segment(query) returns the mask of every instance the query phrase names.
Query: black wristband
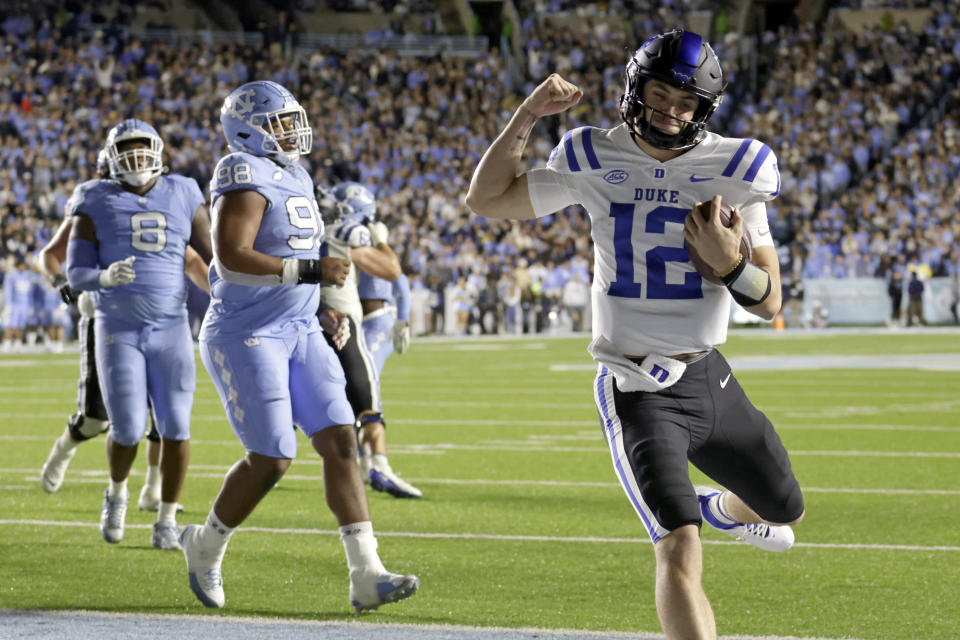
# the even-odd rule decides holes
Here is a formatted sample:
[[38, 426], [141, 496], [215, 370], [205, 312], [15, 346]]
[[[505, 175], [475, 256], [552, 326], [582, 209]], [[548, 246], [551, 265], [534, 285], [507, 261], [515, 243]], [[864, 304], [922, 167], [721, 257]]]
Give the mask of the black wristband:
[[320, 259], [298, 259], [298, 275], [297, 284], [316, 284], [322, 282], [322, 264]]
[[728, 287], [737, 279], [746, 267], [746, 260], [741, 256], [738, 263], [732, 270], [725, 275], [721, 277], [721, 280], [724, 285]]
[[60, 295], [62, 300], [67, 304], [72, 304], [76, 302], [78, 298], [78, 292], [69, 286], [67, 279], [62, 273], [54, 276], [52, 283], [52, 286], [57, 290]]

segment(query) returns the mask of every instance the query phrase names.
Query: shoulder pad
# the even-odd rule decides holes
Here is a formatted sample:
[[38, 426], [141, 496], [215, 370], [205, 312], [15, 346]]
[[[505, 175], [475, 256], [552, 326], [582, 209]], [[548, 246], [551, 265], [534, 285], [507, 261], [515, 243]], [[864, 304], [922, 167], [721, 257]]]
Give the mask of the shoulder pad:
[[[752, 139], [743, 139], [730, 156], [721, 174], [724, 177], [739, 179], [743, 181], [752, 195], [754, 200], [761, 201], [771, 200], [779, 195], [780, 187], [780, 175], [775, 154], [769, 146], [759, 141]], [[734, 144], [738, 140], [729, 140]]]
[[345, 222], [337, 227], [333, 234], [335, 238], [348, 246], [352, 248], [372, 245], [370, 233], [367, 227], [361, 224], [353, 222]]
[[562, 173], [575, 173], [585, 171], [601, 170], [602, 166], [594, 147], [594, 138], [596, 133], [600, 131], [593, 127], [581, 127], [567, 132], [552, 152], [547, 162], [547, 167]]
[[109, 182], [99, 179], [94, 179], [83, 182], [76, 187], [65, 205], [65, 218], [69, 218], [79, 213], [84, 213], [90, 216], [89, 212], [98, 210], [97, 202], [104, 195], [103, 188], [104, 183]]
[[266, 187], [282, 180], [283, 176], [281, 167], [268, 159], [241, 152], [234, 152], [225, 156], [218, 162], [210, 183], [210, 190], [211, 196], [237, 190], [252, 190], [260, 192]]

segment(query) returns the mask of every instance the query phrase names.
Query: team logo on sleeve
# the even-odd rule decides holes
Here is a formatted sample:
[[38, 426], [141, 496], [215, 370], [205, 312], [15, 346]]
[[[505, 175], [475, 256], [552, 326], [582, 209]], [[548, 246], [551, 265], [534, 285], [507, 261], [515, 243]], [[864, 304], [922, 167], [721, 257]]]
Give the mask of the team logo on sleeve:
[[621, 169], [615, 169], [610, 171], [604, 175], [604, 179], [609, 183], [614, 184], [619, 184], [625, 181], [629, 178], [629, 174], [625, 171]]

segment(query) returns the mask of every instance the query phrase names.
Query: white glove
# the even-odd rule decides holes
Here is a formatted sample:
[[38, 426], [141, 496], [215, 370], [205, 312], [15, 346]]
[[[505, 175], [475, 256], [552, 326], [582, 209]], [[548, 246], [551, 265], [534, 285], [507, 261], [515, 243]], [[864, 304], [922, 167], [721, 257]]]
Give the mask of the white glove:
[[376, 247], [380, 244], [387, 244], [389, 236], [389, 231], [386, 225], [382, 222], [377, 221], [369, 224], [368, 227], [371, 238], [372, 246]]
[[131, 256], [123, 260], [112, 263], [106, 270], [102, 270], [99, 275], [99, 282], [101, 287], [108, 288], [131, 283], [135, 278], [135, 272], [132, 265], [135, 260], [136, 256]]
[[393, 326], [391, 338], [395, 351], [399, 354], [405, 353], [409, 348], [411, 340], [411, 334], [407, 321], [397, 320]]

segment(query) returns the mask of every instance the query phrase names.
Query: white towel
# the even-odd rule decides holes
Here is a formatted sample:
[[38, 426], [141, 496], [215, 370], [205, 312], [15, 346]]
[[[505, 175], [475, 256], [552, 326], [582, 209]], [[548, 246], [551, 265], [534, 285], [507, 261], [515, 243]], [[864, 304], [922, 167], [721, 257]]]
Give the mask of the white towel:
[[642, 363], [638, 364], [617, 351], [612, 343], [602, 336], [598, 336], [589, 344], [588, 351], [596, 361], [604, 365], [613, 372], [619, 390], [623, 392], [632, 392], [636, 391], [655, 392], [668, 388], [680, 379], [686, 368], [686, 363], [663, 355], [652, 354], [645, 357]]

